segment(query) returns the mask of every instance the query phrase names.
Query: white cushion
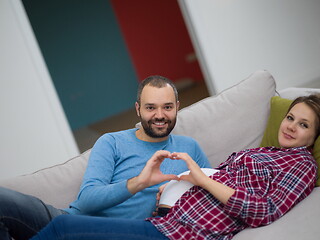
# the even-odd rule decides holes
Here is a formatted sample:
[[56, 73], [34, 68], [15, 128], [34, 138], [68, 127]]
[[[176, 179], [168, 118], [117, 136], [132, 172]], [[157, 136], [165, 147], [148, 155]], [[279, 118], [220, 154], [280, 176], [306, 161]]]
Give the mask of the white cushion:
[[232, 152], [248, 148], [257, 147], [260, 145], [266, 125], [270, 109], [270, 98], [275, 95], [276, 85], [274, 79], [268, 71], [261, 70], [254, 73], [244, 80], [230, 88], [225, 90], [219, 94], [205, 99], [179, 111], [176, 126], [172, 132], [175, 134], [190, 136], [197, 140], [210, 161], [212, 167], [216, 167], [220, 163], [224, 161]]

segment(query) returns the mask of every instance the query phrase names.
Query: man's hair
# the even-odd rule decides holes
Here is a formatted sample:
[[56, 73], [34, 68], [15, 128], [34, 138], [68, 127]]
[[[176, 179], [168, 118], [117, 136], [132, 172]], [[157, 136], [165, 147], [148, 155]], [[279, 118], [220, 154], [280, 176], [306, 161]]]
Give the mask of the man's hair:
[[141, 100], [141, 94], [145, 86], [149, 85], [153, 87], [162, 88], [168, 86], [166, 85], [170, 85], [172, 88], [174, 92], [176, 101], [178, 101], [178, 92], [175, 86], [172, 81], [165, 77], [157, 75], [153, 75], [155, 76], [150, 76], [143, 80], [139, 85], [137, 93], [137, 101], [140, 106]]
[[320, 132], [320, 94], [311, 94], [313, 95], [299, 97], [294, 100], [291, 104], [289, 108], [287, 114], [292, 108], [292, 107], [299, 103], [304, 103], [312, 109], [316, 116], [316, 137], [319, 136]]

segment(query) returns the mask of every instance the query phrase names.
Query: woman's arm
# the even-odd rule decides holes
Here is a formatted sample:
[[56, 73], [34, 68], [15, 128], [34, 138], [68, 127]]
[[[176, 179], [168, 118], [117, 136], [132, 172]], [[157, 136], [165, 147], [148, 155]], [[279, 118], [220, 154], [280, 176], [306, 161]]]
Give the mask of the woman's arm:
[[269, 193], [262, 197], [249, 193], [246, 188], [242, 187], [235, 189], [230, 188], [207, 177], [200, 171], [189, 156], [181, 153], [177, 153], [177, 158], [184, 160], [187, 164], [189, 169], [191, 170], [189, 175], [182, 177], [179, 179], [189, 181], [196, 185], [204, 188], [225, 205], [223, 210], [230, 215], [240, 219], [252, 227], [257, 227], [263, 225], [267, 225], [279, 218], [287, 212], [300, 201], [310, 194], [314, 186], [317, 171], [316, 167], [311, 160], [302, 158], [287, 172], [283, 172], [280, 179], [272, 184]]
[[309, 159], [302, 158], [289, 168], [283, 169], [281, 173], [273, 177], [275, 178], [268, 187], [268, 192], [262, 196], [259, 196], [255, 194], [251, 194], [246, 187], [237, 187], [235, 194], [230, 198], [228, 202], [224, 207], [224, 211], [230, 215], [239, 218], [252, 227], [256, 227], [270, 224], [282, 216], [295, 206], [299, 202], [309, 195], [314, 187], [317, 170], [315, 164]]

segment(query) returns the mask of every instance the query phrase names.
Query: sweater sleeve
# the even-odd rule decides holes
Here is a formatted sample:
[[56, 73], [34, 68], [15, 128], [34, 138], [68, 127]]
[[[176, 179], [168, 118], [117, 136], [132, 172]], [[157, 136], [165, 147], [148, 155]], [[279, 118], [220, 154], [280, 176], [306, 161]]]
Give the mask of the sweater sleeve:
[[121, 182], [111, 183], [116, 162], [117, 155], [115, 139], [107, 134], [98, 139], [91, 152], [88, 164], [78, 196], [78, 198], [72, 206], [79, 210], [81, 214], [85, 214], [90, 215], [108, 208], [112, 207], [121, 203], [133, 196], [127, 189], [127, 180], [119, 181]]
[[195, 151], [196, 158], [194, 159], [201, 168], [212, 168], [212, 167], [206, 155], [203, 151], [199, 145], [196, 141], [194, 141]]
[[237, 188], [234, 194], [230, 198], [224, 208], [224, 210], [230, 215], [239, 218], [250, 226], [253, 227], [257, 227], [263, 225], [268, 225], [282, 216], [287, 212], [295, 205], [310, 194], [315, 185], [316, 173], [317, 172], [316, 167], [310, 160], [303, 160], [299, 162], [287, 172], [283, 176], [280, 180], [273, 183], [270, 189], [272, 189], [266, 196], [260, 197], [249, 193], [245, 188], [241, 187]]

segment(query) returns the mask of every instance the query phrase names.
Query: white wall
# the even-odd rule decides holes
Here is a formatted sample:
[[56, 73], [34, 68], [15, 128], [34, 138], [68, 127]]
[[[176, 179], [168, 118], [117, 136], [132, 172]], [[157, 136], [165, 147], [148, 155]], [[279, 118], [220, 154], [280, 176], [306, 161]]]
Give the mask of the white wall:
[[275, 77], [278, 89], [294, 86], [306, 86], [311, 82], [320, 82], [320, 0], [314, 0], [216, 0], [179, 0], [180, 5], [193, 41], [211, 94], [217, 93], [226, 88], [231, 86], [259, 69], [266, 69]]
[[22, 4], [20, 0], [0, 0], [0, 115], [0, 179], [7, 178], [21, 174], [30, 173], [39, 169], [63, 162], [79, 153], [78, 149], [49, 75]]

